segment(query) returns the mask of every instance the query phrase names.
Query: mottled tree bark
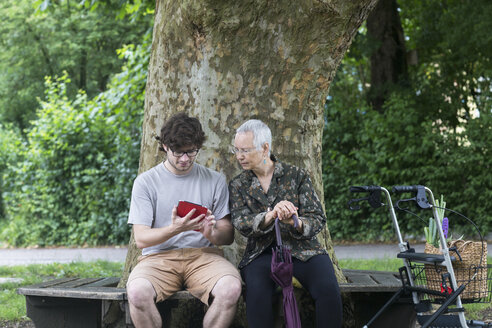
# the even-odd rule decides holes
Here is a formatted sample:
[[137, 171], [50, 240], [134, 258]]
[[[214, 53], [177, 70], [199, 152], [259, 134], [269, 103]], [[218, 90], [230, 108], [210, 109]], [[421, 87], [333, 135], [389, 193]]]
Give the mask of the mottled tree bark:
[[[269, 125], [273, 134], [273, 151], [281, 160], [308, 169], [318, 193], [323, 200], [321, 162], [323, 119], [323, 103], [338, 66], [354, 35], [375, 4], [377, 0], [341, 1], [198, 1], [174, 1], [158, 0], [156, 9], [152, 51], [147, 86], [140, 165], [140, 172], [145, 171], [163, 160], [155, 139], [163, 122], [177, 111], [185, 111], [201, 120], [208, 138], [196, 161], [224, 173], [229, 179], [239, 172], [234, 156], [229, 152], [235, 129], [242, 123], [251, 118], [261, 119]], [[227, 257], [236, 264], [242, 252], [243, 239], [236, 235], [236, 243], [227, 249]], [[124, 279], [139, 254], [131, 238]], [[320, 236], [336, 263], [328, 228]], [[338, 278], [343, 279], [338, 269]]]
[[[309, 171], [318, 194], [323, 199], [321, 163], [324, 100], [337, 69], [357, 30], [367, 17], [377, 0], [336, 1], [270, 1], [266, 0], [248, 1], [208, 1], [186, 0], [179, 1], [157, 0], [152, 50], [147, 87], [140, 164], [140, 173], [147, 170], [163, 160], [155, 138], [165, 120], [178, 111], [184, 111], [200, 119], [207, 135], [207, 140], [197, 159], [199, 163], [224, 173], [229, 179], [240, 172], [234, 157], [229, 151], [236, 128], [250, 118], [259, 118], [269, 125], [273, 134], [273, 151], [280, 160], [305, 168]], [[237, 265], [245, 244], [243, 238], [236, 232], [236, 242], [230, 247], [225, 248], [227, 258]], [[131, 236], [124, 276], [120, 284], [124, 285], [139, 253]], [[319, 237], [328, 249], [336, 267], [338, 280], [345, 281], [335, 256], [328, 228]]]

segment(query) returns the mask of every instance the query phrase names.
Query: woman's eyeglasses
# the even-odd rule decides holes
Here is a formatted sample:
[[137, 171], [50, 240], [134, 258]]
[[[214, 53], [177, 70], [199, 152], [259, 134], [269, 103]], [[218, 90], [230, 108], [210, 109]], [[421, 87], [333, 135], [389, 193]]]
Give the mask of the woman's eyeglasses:
[[245, 148], [241, 149], [241, 148], [232, 147], [231, 150], [232, 153], [236, 155], [241, 154], [245, 154], [245, 155], [250, 153], [256, 150], [256, 148]]

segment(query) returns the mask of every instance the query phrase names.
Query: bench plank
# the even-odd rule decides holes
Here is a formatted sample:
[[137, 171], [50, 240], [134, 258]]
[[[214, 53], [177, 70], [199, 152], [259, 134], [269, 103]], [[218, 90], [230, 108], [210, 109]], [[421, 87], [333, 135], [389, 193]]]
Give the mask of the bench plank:
[[109, 278], [104, 278], [86, 285], [88, 286], [86, 287], [116, 287], [120, 280], [120, 278], [118, 277], [107, 277]]
[[402, 285], [401, 280], [394, 275], [391, 275], [374, 273], [370, 276], [380, 284], [389, 286], [402, 287]]
[[52, 287], [61, 288], [75, 288], [92, 283], [99, 281], [102, 278], [80, 278], [82, 279], [78, 279], [64, 283], [54, 286]]
[[53, 286], [78, 279], [79, 278], [72, 277], [70, 278], [61, 278], [43, 282], [28, 286], [31, 288], [44, 288]]
[[22, 295], [29, 296], [54, 297], [70, 298], [91, 299], [116, 300], [126, 300], [126, 288], [106, 287], [86, 287], [86, 286], [74, 288], [59, 287], [37, 288], [33, 286], [18, 288], [17, 293]]
[[353, 284], [364, 285], [368, 287], [370, 287], [378, 284], [370, 275], [362, 274], [351, 274], [347, 276], [346, 276], [349, 282], [349, 283]]

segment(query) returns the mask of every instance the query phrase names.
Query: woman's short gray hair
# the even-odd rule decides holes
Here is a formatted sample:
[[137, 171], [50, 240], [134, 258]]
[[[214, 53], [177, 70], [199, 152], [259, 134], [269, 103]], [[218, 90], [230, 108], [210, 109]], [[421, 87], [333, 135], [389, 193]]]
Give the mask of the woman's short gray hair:
[[266, 124], [260, 120], [255, 119], [251, 119], [242, 124], [236, 131], [236, 135], [240, 133], [244, 133], [251, 132], [253, 133], [253, 144], [257, 150], [262, 150], [262, 146], [266, 143], [270, 144], [269, 145], [269, 151], [268, 156], [270, 156], [270, 152], [272, 149], [272, 136], [270, 128]]

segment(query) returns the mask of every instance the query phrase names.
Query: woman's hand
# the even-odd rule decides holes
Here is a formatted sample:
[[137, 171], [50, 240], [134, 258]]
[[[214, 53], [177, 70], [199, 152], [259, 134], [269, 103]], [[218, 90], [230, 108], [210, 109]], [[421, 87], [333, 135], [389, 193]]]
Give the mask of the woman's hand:
[[275, 205], [273, 212], [275, 212], [280, 221], [285, 224], [289, 224], [293, 226], [294, 226], [294, 222], [293, 215], [299, 216], [297, 212], [298, 208], [292, 203], [289, 201], [283, 200]]

